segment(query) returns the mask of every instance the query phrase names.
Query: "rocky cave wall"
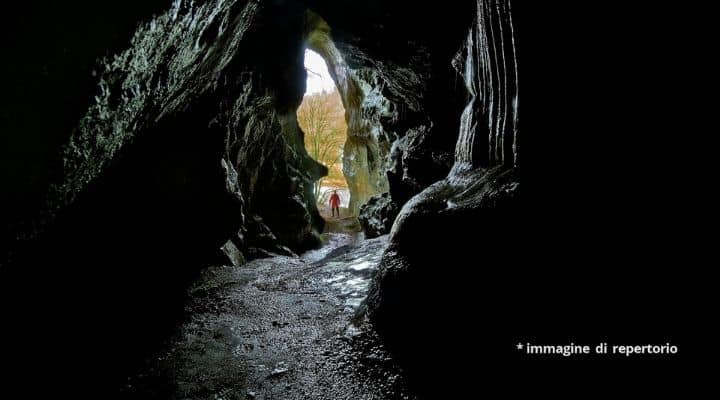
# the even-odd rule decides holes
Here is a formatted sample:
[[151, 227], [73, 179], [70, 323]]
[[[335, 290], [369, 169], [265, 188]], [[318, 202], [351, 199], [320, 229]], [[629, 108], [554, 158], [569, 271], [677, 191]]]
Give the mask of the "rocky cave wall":
[[[462, 77], [468, 94], [468, 102], [461, 116], [452, 170], [445, 178], [434, 183], [409, 200], [402, 208], [392, 228], [390, 243], [372, 285], [362, 314], [377, 327], [390, 347], [394, 348], [398, 357], [427, 391], [438, 390], [463, 376], [463, 367], [451, 363], [460, 353], [471, 359], [491, 358], [493, 354], [477, 342], [477, 335], [460, 321], [480, 313], [486, 321], [500, 321], [490, 305], [496, 299], [489, 299], [482, 294], [491, 284], [504, 284], [503, 274], [507, 273], [508, 256], [513, 252], [512, 239], [518, 216], [520, 183], [518, 172], [518, 66], [511, 0], [478, 0], [474, 14], [475, 19], [460, 50], [453, 59], [452, 63]], [[497, 335], [504, 328], [492, 325], [480, 329], [494, 329]]]
[[[55, 359], [79, 359], [81, 368], [67, 373], [91, 377], [101, 373], [93, 365], [124, 371], [158, 340], [181, 312], [185, 286], [208, 263], [228, 263], [220, 249], [236, 264], [271, 253], [290, 254], [319, 245], [323, 224], [312, 195], [312, 183], [328, 171], [308, 156], [295, 115], [305, 91], [305, 71], [303, 67], [305, 7], [294, 2], [279, 4], [260, 1], [213, 1], [195, 2], [179, 0], [159, 15], [143, 23], [129, 39], [129, 44], [94, 65], [95, 85], [73, 93], [91, 99], [69, 135], [54, 126], [57, 143], [45, 167], [52, 172], [39, 189], [15, 193], [33, 206], [3, 211], [3, 221], [9, 221], [2, 266], [3, 307], [12, 322], [40, 334], [39, 324], [70, 326], [56, 337], [66, 345], [52, 350]], [[32, 341], [36, 334], [9, 331], [6, 343]], [[118, 343], [102, 355], [91, 350], [102, 340]], [[58, 310], [41, 322], [31, 317], [49, 306]], [[15, 349], [7, 356], [21, 364], [30, 358]], [[93, 333], [99, 330], [109, 334], [104, 340]], [[86, 389], [105, 384], [100, 378]], [[95, 306], [103, 309], [102, 314], [94, 314]], [[115, 375], [103, 372], [104, 380]]]
[[[238, 215], [234, 222], [240, 229], [230, 244], [249, 252], [278, 251], [285, 245], [298, 251], [318, 244], [317, 232], [322, 230], [322, 222], [307, 189], [314, 180], [326, 173], [324, 168], [309, 158], [302, 144], [302, 135], [292, 114], [302, 96], [302, 18], [304, 9], [287, 6], [282, 11], [268, 10], [258, 2], [216, 2], [192, 3], [176, 0], [170, 10], [138, 29], [128, 49], [104, 60], [99, 67], [100, 81], [94, 100], [62, 151], [56, 177], [51, 180], [40, 215], [33, 218], [31, 226], [21, 226], [18, 233], [32, 237], [61, 210], [68, 206], [118, 160], [127, 159], [123, 149], [137, 147], [133, 142], [144, 135], [157, 135], [156, 131], [175, 130], [182, 132], [195, 129], [200, 143], [210, 137], [224, 141], [223, 163], [214, 165], [228, 180], [227, 184], [240, 207], [227, 215]], [[191, 113], [198, 122], [178, 124]], [[260, 241], [252, 244], [243, 240], [257, 237], [259, 232], [264, 232]], [[254, 28], [263, 24], [271, 25], [274, 31]]]
[[[72, 310], [69, 317], [83, 334], [69, 340], [89, 349], [96, 340], [88, 327], [86, 298], [107, 309], [106, 317], [92, 322], [132, 342], [171, 315], [186, 282], [222, 248], [235, 264], [271, 253], [289, 254], [317, 245], [322, 224], [311, 194], [312, 182], [327, 172], [307, 155], [295, 116], [304, 92], [303, 48], [308, 44], [326, 58], [345, 102], [351, 135], [346, 146], [345, 171], [354, 190], [354, 209], [368, 200], [360, 215], [370, 237], [392, 230], [391, 243], [366, 304], [366, 314], [402, 358], [416, 350], [414, 341], [402, 341], [422, 324], [420, 310], [453, 308], [455, 299], [444, 292], [453, 283], [434, 280], [429, 263], [446, 263], [435, 249], [461, 255], [475, 240], [454, 241], [446, 233], [482, 224], [487, 227], [488, 251], [494, 252], [492, 238], [502, 234], [503, 210], [511, 208], [517, 192], [517, 81], [509, 0], [460, 1], [452, 7], [421, 6], [411, 1], [191, 1], [177, 0], [171, 8], [138, 28], [128, 48], [101, 62], [95, 97], [61, 152], [41, 205], [10, 233], [21, 239], [13, 254], [24, 261], [3, 282], [18, 282], [35, 273], [49, 274], [46, 297], [60, 297], [59, 307]], [[89, 274], [110, 286], [87, 287], [78, 282]], [[122, 345], [107, 359], [131, 360]], [[77, 266], [71, 271], [41, 267], [55, 264]], [[22, 285], [4, 293], [10, 295], [24, 292]], [[98, 355], [84, 354], [92, 366]], [[427, 296], [440, 288], [441, 298]]]

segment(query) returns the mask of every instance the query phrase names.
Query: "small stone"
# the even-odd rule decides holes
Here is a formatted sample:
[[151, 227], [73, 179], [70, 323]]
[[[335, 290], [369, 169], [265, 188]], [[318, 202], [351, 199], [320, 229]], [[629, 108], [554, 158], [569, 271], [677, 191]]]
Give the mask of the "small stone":
[[277, 364], [268, 377], [271, 378], [277, 377], [284, 374], [288, 372], [289, 370], [286, 363], [282, 362], [281, 362]]

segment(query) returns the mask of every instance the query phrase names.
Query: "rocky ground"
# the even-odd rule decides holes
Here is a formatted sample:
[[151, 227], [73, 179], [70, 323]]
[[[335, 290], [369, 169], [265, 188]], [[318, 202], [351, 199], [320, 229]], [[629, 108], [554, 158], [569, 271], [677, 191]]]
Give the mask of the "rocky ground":
[[[387, 243], [387, 236], [365, 241], [356, 233], [334, 232], [323, 234], [327, 241], [324, 247], [295, 258], [281, 256], [257, 260], [240, 267], [216, 267], [208, 269], [191, 290], [186, 321], [161, 353], [148, 362], [142, 373], [129, 378], [122, 391], [123, 398], [213, 399], [410, 399], [415, 397], [407, 390], [400, 371], [372, 331], [352, 325], [349, 320], [366, 294], [369, 280]], [[352, 226], [351, 221], [337, 220], [336, 224]]]

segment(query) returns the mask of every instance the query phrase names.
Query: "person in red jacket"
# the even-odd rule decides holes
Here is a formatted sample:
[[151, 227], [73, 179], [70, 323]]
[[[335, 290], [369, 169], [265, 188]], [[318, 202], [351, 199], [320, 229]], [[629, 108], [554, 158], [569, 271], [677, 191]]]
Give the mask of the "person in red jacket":
[[341, 200], [339, 194], [338, 196], [337, 190], [334, 190], [332, 195], [330, 197], [329, 201], [331, 209], [332, 216], [334, 217], [337, 211], [337, 217], [341, 216], [340, 215], [340, 211], [339, 208]]

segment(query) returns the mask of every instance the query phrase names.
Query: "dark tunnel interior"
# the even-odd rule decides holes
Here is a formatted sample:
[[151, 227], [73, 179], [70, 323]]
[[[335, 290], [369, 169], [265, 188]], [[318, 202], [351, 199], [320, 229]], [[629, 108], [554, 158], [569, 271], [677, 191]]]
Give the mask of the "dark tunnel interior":
[[[1, 95], [0, 289], [3, 363], [11, 367], [0, 390], [90, 398], [461, 398], [460, 393], [499, 386], [533, 394], [551, 376], [561, 376], [582, 386], [589, 377], [574, 363], [530, 363], [513, 348], [516, 343], [674, 343], [683, 350], [676, 358], [593, 364], [613, 380], [634, 373], [638, 381], [678, 383], [677, 370], [695, 349], [682, 330], [696, 323], [687, 305], [702, 302], [680, 291], [692, 286], [704, 243], [687, 224], [697, 220], [687, 195], [668, 186], [694, 184], [678, 153], [690, 154], [672, 137], [689, 129], [686, 105], [669, 104], [667, 98], [683, 98], [664, 83], [682, 72], [674, 65], [653, 59], [654, 37], [637, 25], [651, 6], [623, 11], [598, 1], [586, 6], [512, 0], [464, 0], [448, 4], [369, 0], [153, 0], [140, 3], [43, 0], [15, 5], [1, 31], [8, 44], [0, 67]], [[181, 365], [170, 350], [201, 314], [220, 318], [237, 309], [236, 326], [270, 332], [284, 330], [282, 319], [306, 292], [306, 282], [333, 288], [333, 276], [320, 275], [340, 264], [360, 277], [363, 296], [325, 326], [364, 333], [326, 351], [327, 358], [371, 343], [389, 356], [363, 356], [366, 382], [349, 384], [349, 372], [307, 374], [270, 358], [263, 380], [248, 365], [258, 361], [233, 354], [234, 383], [207, 383], [201, 372], [185, 376], [166, 365]], [[320, 214], [313, 184], [330, 172], [307, 152], [297, 114], [306, 90], [305, 49], [322, 55], [341, 97], [348, 134], [341, 154], [353, 227]], [[251, 319], [251, 292], [272, 315], [269, 320]], [[198, 370], [220, 350], [202, 347]], [[235, 291], [244, 293], [222, 303], [217, 296]], [[236, 334], [218, 330], [205, 334], [215, 339]], [[623, 21], [608, 32], [607, 17]], [[316, 302], [324, 317], [331, 301]], [[384, 367], [401, 378], [384, 379]]]

